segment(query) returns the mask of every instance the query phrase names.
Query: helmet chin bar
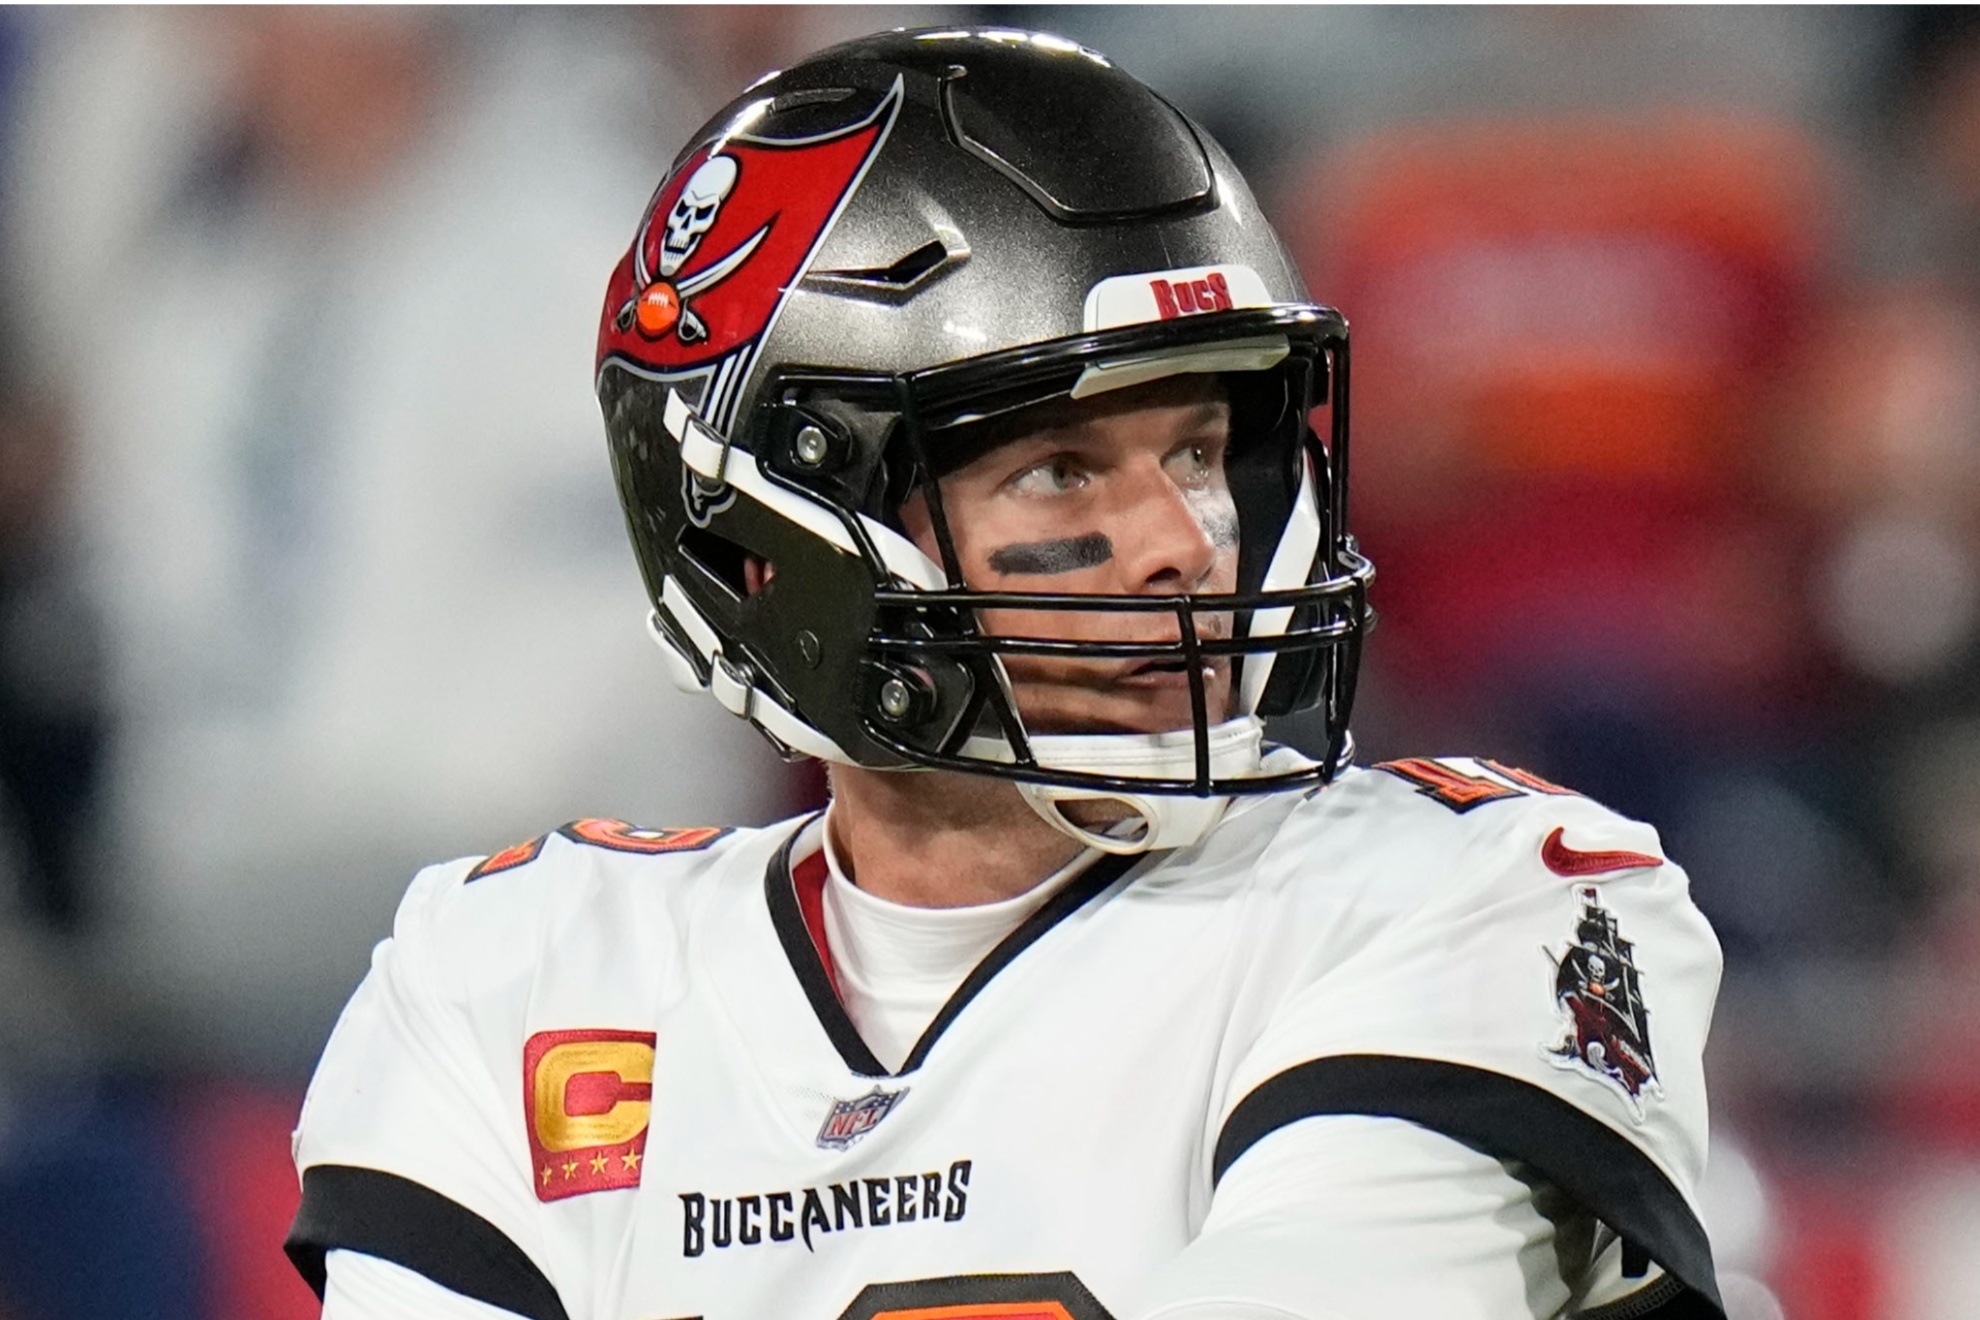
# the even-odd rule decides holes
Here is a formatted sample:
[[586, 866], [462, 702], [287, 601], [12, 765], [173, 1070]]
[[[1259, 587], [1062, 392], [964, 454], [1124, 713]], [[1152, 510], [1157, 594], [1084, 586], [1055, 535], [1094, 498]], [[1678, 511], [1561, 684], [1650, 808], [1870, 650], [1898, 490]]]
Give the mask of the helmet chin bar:
[[[1130, 853], [1189, 846], [1201, 840], [1221, 819], [1231, 799], [1224, 795], [1205, 797], [1018, 782], [1018, 790], [1028, 805], [1049, 824], [1087, 846], [1111, 853]], [[1263, 755], [1263, 723], [1248, 714], [1212, 727], [1200, 740], [1193, 728], [1153, 734], [1033, 735], [1029, 745], [1042, 766], [1085, 772], [1141, 772], [1151, 778], [1172, 779], [1194, 771], [1200, 748], [1207, 743], [1211, 772], [1217, 779], [1257, 775]], [[1125, 810], [1123, 818], [1096, 826], [1079, 823], [1065, 809], [1072, 803], [1112, 803]], [[1009, 747], [992, 739], [971, 739], [966, 750], [991, 760], [1008, 753]]]
[[[874, 593], [884, 618], [909, 619], [922, 612], [974, 619], [984, 609], [1163, 615], [1175, 621], [1177, 641], [1123, 641], [925, 631], [875, 629], [866, 647], [898, 673], [942, 663], [960, 663], [989, 674], [983, 698], [994, 728], [1004, 736], [997, 755], [980, 754], [994, 736], [982, 731], [953, 752], [911, 740], [903, 727], [868, 716], [861, 727], [867, 737], [915, 764], [1040, 783], [1164, 795], [1214, 796], [1276, 791], [1325, 779], [1340, 763], [1337, 754], [1318, 766], [1283, 773], [1231, 775], [1214, 762], [1210, 732], [1226, 715], [1210, 713], [1204, 663], [1223, 656], [1259, 665], [1286, 654], [1356, 647], [1366, 614], [1365, 593], [1373, 569], [1349, 551], [1346, 572], [1325, 581], [1293, 588], [1245, 593], [1174, 596], [887, 589]], [[1001, 661], [1006, 654], [1102, 661], [1180, 660], [1189, 685], [1192, 722], [1177, 735], [1194, 739], [1194, 756], [1186, 761], [1162, 760], [1159, 774], [1152, 763], [1132, 763], [1140, 773], [1123, 773], [1107, 765], [1087, 770], [1053, 763], [1036, 754], [1004, 676]], [[1272, 633], [1202, 637], [1195, 618], [1202, 613], [1243, 619], [1278, 614]], [[1238, 717], [1255, 715], [1263, 684], [1240, 683]], [[1143, 735], [1091, 734], [1084, 738], [1138, 737]]]

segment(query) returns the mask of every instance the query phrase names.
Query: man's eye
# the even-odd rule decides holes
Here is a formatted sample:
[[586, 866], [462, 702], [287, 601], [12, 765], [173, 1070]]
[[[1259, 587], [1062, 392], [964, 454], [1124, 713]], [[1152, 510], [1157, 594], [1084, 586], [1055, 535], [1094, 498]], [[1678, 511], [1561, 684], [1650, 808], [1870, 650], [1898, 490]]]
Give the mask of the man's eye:
[[1012, 479], [1010, 485], [1020, 493], [1032, 495], [1050, 495], [1066, 493], [1084, 484], [1086, 476], [1083, 468], [1070, 457], [1060, 456], [1037, 464], [1025, 470]]
[[1201, 484], [1213, 475], [1218, 464], [1210, 445], [1198, 442], [1183, 446], [1173, 453], [1171, 460], [1172, 468], [1184, 484]]

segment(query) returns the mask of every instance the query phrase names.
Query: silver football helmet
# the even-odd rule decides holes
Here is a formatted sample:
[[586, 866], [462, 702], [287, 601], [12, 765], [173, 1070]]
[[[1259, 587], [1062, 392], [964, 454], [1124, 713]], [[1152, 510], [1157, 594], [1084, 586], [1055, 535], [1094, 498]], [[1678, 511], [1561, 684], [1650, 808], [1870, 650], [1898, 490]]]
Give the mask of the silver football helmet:
[[[1339, 313], [1314, 303], [1229, 159], [1197, 125], [1100, 55], [1044, 34], [988, 29], [891, 32], [833, 48], [758, 82], [696, 134], [658, 189], [607, 289], [596, 371], [618, 486], [652, 606], [651, 629], [683, 686], [709, 693], [790, 753], [880, 769], [940, 768], [1015, 780], [1048, 820], [1095, 845], [1120, 851], [1188, 844], [1210, 828], [1230, 796], [1317, 784], [1343, 764], [1371, 570], [1346, 530], [1348, 329]], [[1076, 399], [1181, 373], [1218, 374], [1234, 407], [1227, 471], [1239, 515], [1239, 588], [1234, 594], [1104, 596], [982, 590], [963, 579], [941, 505], [939, 480], [982, 422], [1064, 396]], [[1181, 662], [1191, 676], [1192, 725], [1167, 734], [1037, 733], [1016, 707], [1000, 658], [1019, 654]], [[1154, 612], [1173, 624], [1162, 642], [1099, 642], [987, 633], [981, 610]], [[1269, 768], [1261, 761], [1260, 718], [1319, 706], [1328, 738], [1319, 762]], [[1071, 823], [1060, 804], [1084, 796], [1124, 803], [1130, 824], [1100, 831]], [[926, 492], [939, 553], [930, 557], [903, 533], [897, 511], [915, 490]], [[1211, 656], [1231, 657], [1234, 710], [1210, 710], [1201, 669]], [[752, 592], [743, 573], [750, 556], [775, 565], [775, 579]]]

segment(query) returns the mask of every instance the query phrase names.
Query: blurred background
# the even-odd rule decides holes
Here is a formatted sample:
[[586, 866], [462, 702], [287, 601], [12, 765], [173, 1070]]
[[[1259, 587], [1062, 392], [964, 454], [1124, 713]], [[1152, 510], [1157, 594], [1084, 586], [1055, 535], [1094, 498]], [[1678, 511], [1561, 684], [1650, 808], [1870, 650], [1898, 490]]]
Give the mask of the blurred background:
[[1382, 573], [1357, 729], [1363, 757], [1477, 752], [1522, 765], [1658, 825], [1726, 944], [1728, 970], [1709, 1060], [1716, 1124], [1707, 1207], [1735, 1320], [1980, 1318], [1980, 228], [1980, 21], [1967, 11], [1880, 9], [951, 8], [0, 10], [0, 1320], [301, 1320], [316, 1309], [277, 1248], [297, 1196], [286, 1141], [312, 1061], [419, 863], [502, 847], [581, 815], [660, 825], [775, 820], [818, 794], [712, 703], [676, 697], [650, 647], [588, 385], [597, 296], [652, 187], [684, 136], [753, 77], [836, 39], [911, 22], [989, 21], [1050, 29], [1106, 52], [1211, 129], [1242, 165], [1322, 298], [1357, 326], [1356, 522]]

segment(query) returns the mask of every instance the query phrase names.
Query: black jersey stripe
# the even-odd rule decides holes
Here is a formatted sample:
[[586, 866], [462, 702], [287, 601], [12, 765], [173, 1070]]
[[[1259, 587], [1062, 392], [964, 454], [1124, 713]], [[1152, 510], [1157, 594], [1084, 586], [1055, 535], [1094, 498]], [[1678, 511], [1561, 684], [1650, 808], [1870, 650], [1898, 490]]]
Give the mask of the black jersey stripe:
[[[861, 1037], [834, 990], [829, 973], [805, 923], [796, 892], [792, 863], [794, 847], [814, 818], [808, 818], [794, 830], [766, 867], [766, 900], [779, 941], [824, 1031], [850, 1070], [863, 1078], [890, 1075]], [[1091, 864], [994, 947], [960, 984], [924, 1030], [896, 1076], [917, 1070], [942, 1034], [969, 1003], [999, 971], [1061, 921], [1110, 887], [1137, 863], [1162, 854], [1106, 854]]]
[[1269, 1133], [1304, 1118], [1327, 1115], [1359, 1115], [1401, 1118], [1449, 1136], [1494, 1158], [1525, 1161], [1621, 1236], [1630, 1255], [1645, 1254], [1685, 1286], [1697, 1301], [1690, 1309], [1673, 1301], [1669, 1316], [1723, 1317], [1709, 1239], [1700, 1222], [1670, 1180], [1624, 1136], [1546, 1090], [1510, 1076], [1439, 1060], [1373, 1055], [1350, 1055], [1316, 1059], [1285, 1070], [1251, 1091], [1230, 1115], [1218, 1137], [1213, 1162], [1213, 1182], [1220, 1179], [1243, 1153]]
[[555, 1288], [532, 1259], [494, 1224], [432, 1189], [404, 1177], [373, 1169], [342, 1165], [316, 1165], [303, 1172], [301, 1205], [284, 1244], [292, 1263], [320, 1299], [325, 1287], [327, 1252], [345, 1248], [401, 1265], [456, 1293], [533, 1320], [570, 1320]]
[[889, 1071], [874, 1056], [843, 1007], [801, 912], [793, 876], [792, 854], [797, 842], [817, 817], [807, 817], [792, 832], [766, 868], [765, 885], [767, 903], [774, 928], [788, 960], [823, 1029], [851, 1072], [863, 1077], [884, 1077]]

